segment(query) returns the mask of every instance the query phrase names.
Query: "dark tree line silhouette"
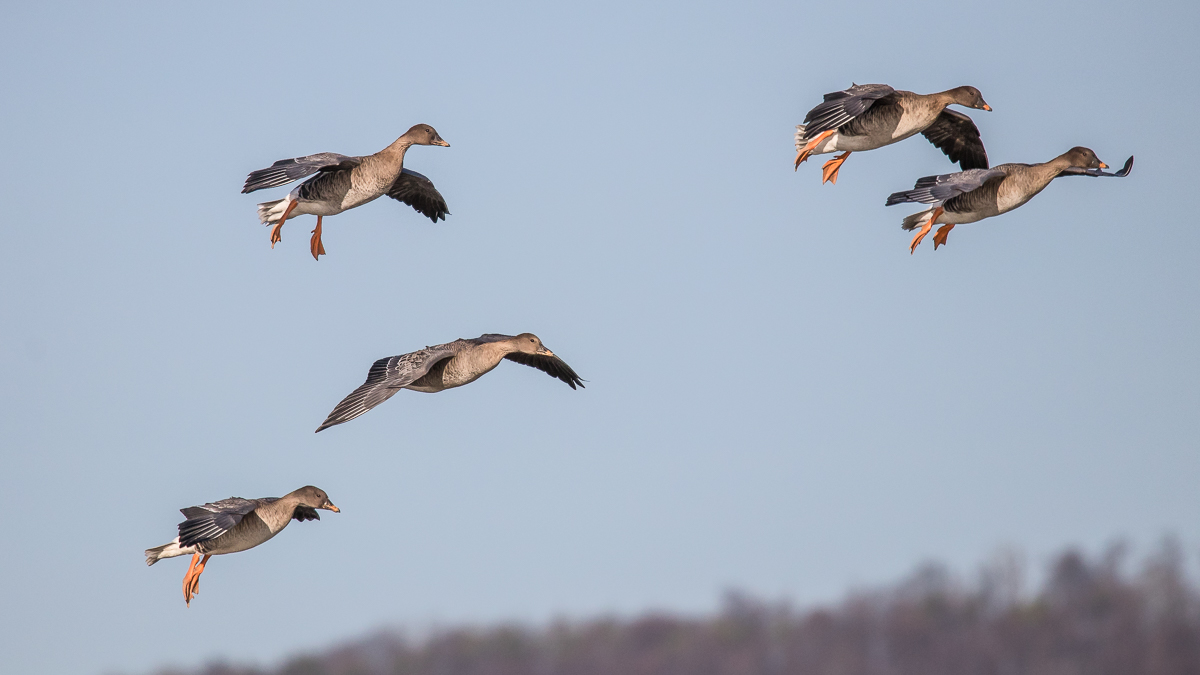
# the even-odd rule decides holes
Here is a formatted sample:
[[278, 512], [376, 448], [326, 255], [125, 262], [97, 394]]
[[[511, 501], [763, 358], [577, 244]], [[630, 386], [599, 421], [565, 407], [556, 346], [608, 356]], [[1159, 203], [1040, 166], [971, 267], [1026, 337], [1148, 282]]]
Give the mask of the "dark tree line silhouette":
[[799, 611], [786, 604], [769, 604], [734, 592], [727, 595], [722, 612], [702, 619], [652, 613], [638, 618], [559, 621], [540, 628], [505, 626], [440, 630], [418, 641], [397, 633], [384, 633], [317, 654], [297, 657], [270, 669], [211, 664], [188, 675], [996, 675], [1200, 675], [1200, 594], [1187, 573], [1179, 545], [1169, 540], [1134, 572], [1125, 571], [1125, 548], [1119, 545], [1092, 559], [1070, 550], [1056, 559], [1037, 593], [1024, 594], [1021, 558], [1002, 554], [982, 568], [975, 583], [964, 584], [938, 565], [925, 565], [893, 588], [853, 594], [836, 606]]

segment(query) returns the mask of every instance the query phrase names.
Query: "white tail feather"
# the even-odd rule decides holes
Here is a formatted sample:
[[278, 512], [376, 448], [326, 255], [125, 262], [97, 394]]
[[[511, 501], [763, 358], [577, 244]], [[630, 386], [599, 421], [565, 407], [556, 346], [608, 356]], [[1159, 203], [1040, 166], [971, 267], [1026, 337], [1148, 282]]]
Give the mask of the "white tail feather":
[[177, 537], [167, 544], [144, 551], [146, 558], [146, 565], [152, 565], [160, 559], [180, 556], [195, 553], [195, 549], [193, 546], [181, 547], [179, 544], [179, 538]]
[[929, 220], [930, 216], [932, 215], [933, 207], [910, 215], [904, 218], [902, 226], [902, 230], [910, 231], [923, 226], [925, 222]]
[[272, 224], [278, 221], [282, 216], [290, 200], [290, 196], [289, 198], [261, 203], [257, 205], [259, 221], [264, 224]]

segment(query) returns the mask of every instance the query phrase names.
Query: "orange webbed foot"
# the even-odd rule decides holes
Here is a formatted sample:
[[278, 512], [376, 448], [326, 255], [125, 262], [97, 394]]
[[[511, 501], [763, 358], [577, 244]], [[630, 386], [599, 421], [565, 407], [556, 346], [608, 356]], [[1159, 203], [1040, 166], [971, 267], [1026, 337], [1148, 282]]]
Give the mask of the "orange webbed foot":
[[195, 569], [200, 557], [199, 553], [194, 553], [192, 557], [187, 571], [183, 580], [182, 589], [186, 604], [190, 605], [192, 580], [195, 574]]
[[270, 236], [272, 249], [275, 243], [281, 241], [281, 230], [287, 219], [298, 204], [298, 200], [293, 200], [289, 202], [282, 216], [274, 225]]
[[319, 260], [319, 255], [326, 254], [321, 238], [322, 230], [322, 217], [318, 216], [316, 228], [312, 232], [312, 237], [310, 240], [310, 250], [315, 260]]
[[918, 233], [914, 237], [910, 245], [910, 255], [915, 252], [916, 248], [930, 231], [934, 223], [944, 212], [942, 207], [937, 207], [932, 213], [930, 217], [922, 226]]
[[798, 170], [799, 165], [808, 159], [817, 146], [822, 141], [834, 133], [833, 129], [823, 132], [816, 137], [807, 142], [805, 146], [798, 153], [794, 165], [794, 170]]
[[937, 230], [933, 238], [935, 250], [941, 245], [945, 245], [947, 242], [947, 237], [949, 233], [955, 226], [955, 224], [946, 224]]
[[841, 166], [852, 152], [846, 150], [843, 154], [836, 156], [828, 161], [823, 166], [823, 179], [822, 183], [831, 182], [836, 185], [839, 170]]
[[916, 247], [918, 246], [931, 229], [931, 223], [926, 223], [914, 237], [910, 245], [910, 255], [915, 252]]
[[205, 566], [211, 555], [206, 555], [198, 563], [199, 554], [195, 553], [191, 561], [191, 564], [183, 582], [183, 591], [185, 599], [185, 604], [190, 608], [190, 601], [198, 592], [198, 585], [200, 576], [204, 570]]

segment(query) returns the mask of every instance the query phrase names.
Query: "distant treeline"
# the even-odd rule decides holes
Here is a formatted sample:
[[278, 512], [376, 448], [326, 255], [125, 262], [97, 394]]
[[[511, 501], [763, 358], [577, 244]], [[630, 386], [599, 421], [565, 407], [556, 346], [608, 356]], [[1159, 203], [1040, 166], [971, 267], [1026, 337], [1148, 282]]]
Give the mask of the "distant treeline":
[[651, 613], [639, 618], [557, 622], [541, 628], [506, 626], [441, 630], [419, 641], [398, 634], [383, 634], [321, 653], [294, 658], [271, 670], [212, 664], [190, 675], [957, 675], [1200, 675], [1200, 594], [1187, 575], [1180, 547], [1169, 541], [1134, 571], [1125, 571], [1123, 547], [1115, 547], [1092, 560], [1072, 550], [1056, 558], [1040, 591], [1024, 593], [1020, 557], [1001, 555], [983, 568], [974, 583], [962, 583], [938, 565], [925, 565], [893, 588], [853, 594], [835, 607], [799, 610], [730, 593], [720, 614], [702, 619]]

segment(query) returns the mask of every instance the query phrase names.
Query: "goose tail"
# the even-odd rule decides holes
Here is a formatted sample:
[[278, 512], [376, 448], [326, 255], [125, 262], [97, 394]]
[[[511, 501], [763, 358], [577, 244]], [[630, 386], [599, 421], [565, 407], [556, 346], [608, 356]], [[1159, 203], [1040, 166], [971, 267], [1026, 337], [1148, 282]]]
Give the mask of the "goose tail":
[[170, 542], [161, 546], [149, 549], [144, 552], [147, 566], [152, 565], [161, 559], [190, 554], [195, 552], [194, 546], [180, 546], [178, 536]]
[[265, 225], [269, 225], [279, 221], [287, 206], [291, 196], [287, 198], [261, 203], [257, 205], [257, 211], [260, 222]]
[[906, 231], [911, 231], [923, 226], [930, 216], [934, 208], [930, 208], [910, 215], [903, 219], [902, 229]]
[[794, 138], [795, 146], [798, 153], [803, 150], [807, 143], [807, 142], [804, 138], [806, 127], [806, 125], [801, 124], [796, 126], [796, 130]]

